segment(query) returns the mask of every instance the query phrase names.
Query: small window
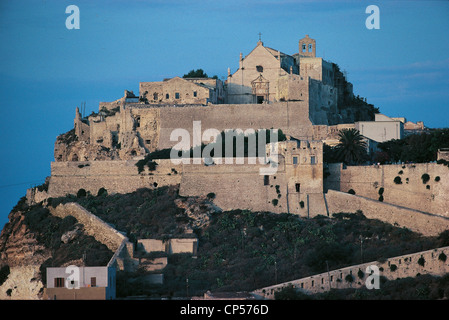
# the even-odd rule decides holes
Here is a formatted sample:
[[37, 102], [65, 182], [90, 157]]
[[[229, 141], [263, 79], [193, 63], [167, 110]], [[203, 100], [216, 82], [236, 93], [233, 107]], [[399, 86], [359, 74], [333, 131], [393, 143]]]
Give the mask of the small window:
[[269, 176], [268, 175], [264, 175], [264, 183], [265, 187], [267, 185], [269, 185]]
[[151, 140], [145, 140], [145, 141], [146, 144], [150, 144], [151, 142]]
[[257, 72], [263, 72], [263, 66], [259, 65], [257, 66], [256, 67]]
[[305, 52], [306, 50], [306, 46], [304, 43], [302, 46], [302, 51]]
[[293, 163], [294, 165], [298, 164], [298, 157], [293, 157]]
[[96, 287], [96, 277], [91, 277], [91, 287]]
[[140, 127], [140, 116], [137, 116], [136, 119], [136, 127]]
[[169, 99], [169, 95], [168, 92], [165, 96], [166, 99]]
[[296, 193], [297, 191], [299, 194], [300, 190], [300, 183], [296, 183], [295, 186]]
[[311, 156], [310, 160], [311, 158], [310, 162], [311, 161], [312, 166], [313, 165], [316, 164], [316, 157], [315, 156]]
[[194, 91], [193, 94], [194, 97], [197, 97], [197, 91]]
[[180, 95], [177, 91], [175, 94], [175, 99], [179, 99], [180, 97]]
[[56, 288], [60, 288], [65, 286], [64, 284], [64, 280], [66, 279], [62, 278], [55, 278], [54, 281], [54, 287]]
[[158, 100], [158, 93], [153, 93], [153, 100]]
[[308, 47], [308, 51], [311, 52], [312, 52], [312, 48], [313, 48], [312, 44], [309, 44]]

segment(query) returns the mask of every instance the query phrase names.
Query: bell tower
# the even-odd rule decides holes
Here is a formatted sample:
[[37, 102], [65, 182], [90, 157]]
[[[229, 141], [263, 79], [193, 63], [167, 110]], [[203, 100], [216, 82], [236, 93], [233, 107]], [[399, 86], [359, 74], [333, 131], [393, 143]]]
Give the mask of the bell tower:
[[306, 57], [316, 57], [316, 43], [315, 39], [313, 39], [309, 38], [309, 35], [306, 35], [305, 38], [299, 40], [299, 56]]

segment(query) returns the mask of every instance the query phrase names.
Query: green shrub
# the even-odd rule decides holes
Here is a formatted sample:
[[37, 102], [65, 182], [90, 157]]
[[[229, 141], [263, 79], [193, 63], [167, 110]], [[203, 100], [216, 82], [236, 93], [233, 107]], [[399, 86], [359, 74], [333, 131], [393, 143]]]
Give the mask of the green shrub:
[[348, 193], [354, 195], [357, 193], [352, 189], [350, 189], [349, 191], [348, 189]]
[[5, 282], [8, 277], [10, 273], [10, 269], [8, 265], [4, 265], [0, 270], [0, 286]]
[[402, 184], [402, 182], [401, 177], [397, 176], [394, 178], [394, 183], [397, 184]]
[[305, 206], [304, 201], [300, 201], [299, 203], [301, 208], [304, 208], [304, 204]]
[[383, 202], [384, 198], [383, 195], [380, 195], [378, 200], [381, 202]]
[[350, 274], [349, 274], [345, 276], [345, 280], [350, 283], [352, 283], [354, 280], [353, 276]]
[[421, 256], [418, 260], [418, 264], [424, 267], [425, 263], [425, 260], [423, 256]]
[[436, 176], [434, 180], [437, 182], [440, 181], [440, 177], [438, 176]]
[[443, 253], [445, 252], [441, 252], [439, 256], [438, 257], [439, 260], [445, 262], [447, 260], [447, 256]]
[[423, 184], [425, 184], [430, 180], [430, 176], [426, 173], [424, 173], [421, 177]]
[[385, 188], [381, 187], [378, 192], [379, 195], [383, 195], [384, 191], [384, 189]]
[[397, 270], [397, 265], [393, 264], [391, 264], [390, 267], [390, 271], [394, 272], [395, 271]]
[[87, 193], [85, 189], [82, 188], [78, 190], [77, 194], [77, 198], [79, 198], [86, 197]]
[[208, 193], [207, 196], [208, 199], [214, 199], [216, 197], [215, 193], [211, 192], [212, 193]]
[[277, 206], [278, 202], [278, 199], [273, 199], [272, 202], [273, 205], [276, 206]]
[[99, 189], [97, 195], [98, 196], [106, 196], [108, 195], [107, 190], [103, 187]]
[[357, 274], [360, 279], [363, 279], [364, 275], [364, 272], [360, 269], [359, 269]]

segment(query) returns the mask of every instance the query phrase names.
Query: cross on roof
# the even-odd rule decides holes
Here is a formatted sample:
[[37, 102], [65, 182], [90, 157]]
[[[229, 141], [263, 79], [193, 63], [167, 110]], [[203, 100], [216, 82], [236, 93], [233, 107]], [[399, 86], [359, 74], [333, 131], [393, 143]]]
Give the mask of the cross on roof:
[[259, 31], [259, 41], [261, 41], [261, 33]]

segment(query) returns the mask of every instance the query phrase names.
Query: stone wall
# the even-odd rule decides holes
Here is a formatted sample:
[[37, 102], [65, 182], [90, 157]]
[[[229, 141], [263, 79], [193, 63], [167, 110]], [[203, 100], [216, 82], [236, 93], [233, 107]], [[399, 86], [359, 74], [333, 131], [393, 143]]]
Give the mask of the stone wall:
[[370, 219], [377, 219], [389, 223], [389, 224], [407, 228], [415, 232], [421, 233], [425, 236], [435, 236], [444, 231], [449, 229], [449, 218], [431, 214], [395, 205], [382, 202], [359, 196], [332, 190], [329, 190], [325, 196], [330, 216], [334, 213], [344, 212], [351, 213], [357, 210], [361, 210], [366, 217]]
[[193, 135], [193, 121], [201, 121], [201, 134], [207, 129], [217, 129], [219, 132], [230, 129], [241, 129], [244, 131], [248, 129], [281, 129], [285, 134], [290, 135], [298, 139], [310, 140], [313, 133], [313, 128], [312, 123], [309, 118], [309, 108], [307, 103], [303, 101], [299, 101], [281, 102], [270, 104], [230, 104], [186, 107], [164, 107], [160, 109], [160, 128], [158, 149], [163, 149], [173, 147], [178, 141], [170, 141], [170, 136], [173, 130], [180, 128], [185, 129], [189, 132], [191, 138]]
[[127, 238], [104, 221], [89, 212], [77, 203], [68, 203], [59, 205], [55, 208], [49, 207], [50, 212], [55, 216], [62, 218], [68, 216], [72, 216], [76, 218], [78, 222], [84, 225], [85, 232], [89, 235], [93, 236], [96, 240], [106, 245], [111, 251], [115, 252]]
[[150, 239], [140, 239], [137, 241], [139, 246], [147, 253], [156, 252], [164, 252], [168, 254], [185, 253], [190, 253], [196, 255], [198, 242], [198, 239], [194, 238], [173, 238], [168, 240]]
[[64, 196], [67, 194], [76, 194], [81, 187], [95, 196], [102, 187], [107, 189], [109, 193], [127, 193], [132, 192], [140, 188], [151, 188], [179, 184], [181, 180], [182, 166], [173, 164], [170, 160], [155, 160], [158, 164], [155, 171], [149, 171], [145, 165], [145, 171], [139, 174], [136, 164], [138, 160], [127, 160], [119, 161], [115, 161], [51, 162], [51, 174], [48, 193], [49, 197], [55, 197]]
[[[357, 288], [365, 286], [365, 282], [368, 276], [365, 269], [369, 266], [374, 265], [378, 267], [380, 271], [380, 276], [384, 276], [389, 280], [408, 277], [415, 277], [419, 274], [428, 274], [441, 276], [449, 272], [449, 259], [443, 261], [439, 259], [439, 255], [442, 253], [449, 257], [449, 247], [435, 249], [391, 258], [383, 262], [376, 261], [339, 269], [305, 278], [294, 280], [280, 284], [259, 289], [252, 292], [256, 296], [268, 299], [274, 299], [275, 293], [290, 285], [303, 292], [309, 294], [313, 294], [327, 291], [331, 288], [334, 289]], [[417, 261], [422, 257], [424, 260], [424, 266], [420, 265]], [[352, 283], [346, 280], [348, 276], [353, 278]], [[363, 277], [359, 277], [359, 270], [363, 273]], [[382, 283], [379, 288], [382, 289]]]
[[[449, 217], [449, 168], [441, 164], [431, 163], [424, 163], [422, 164], [376, 165], [366, 166], [349, 166], [345, 168], [340, 164], [333, 164], [329, 166], [330, 171], [330, 175], [325, 181], [325, 191], [330, 189], [347, 192], [351, 189], [358, 195], [376, 200], [380, 198], [381, 192], [383, 197], [383, 202], [404, 206], [413, 209]], [[429, 180], [424, 184], [422, 178], [424, 174], [429, 175]], [[395, 183], [395, 177], [400, 177], [401, 183]]]

